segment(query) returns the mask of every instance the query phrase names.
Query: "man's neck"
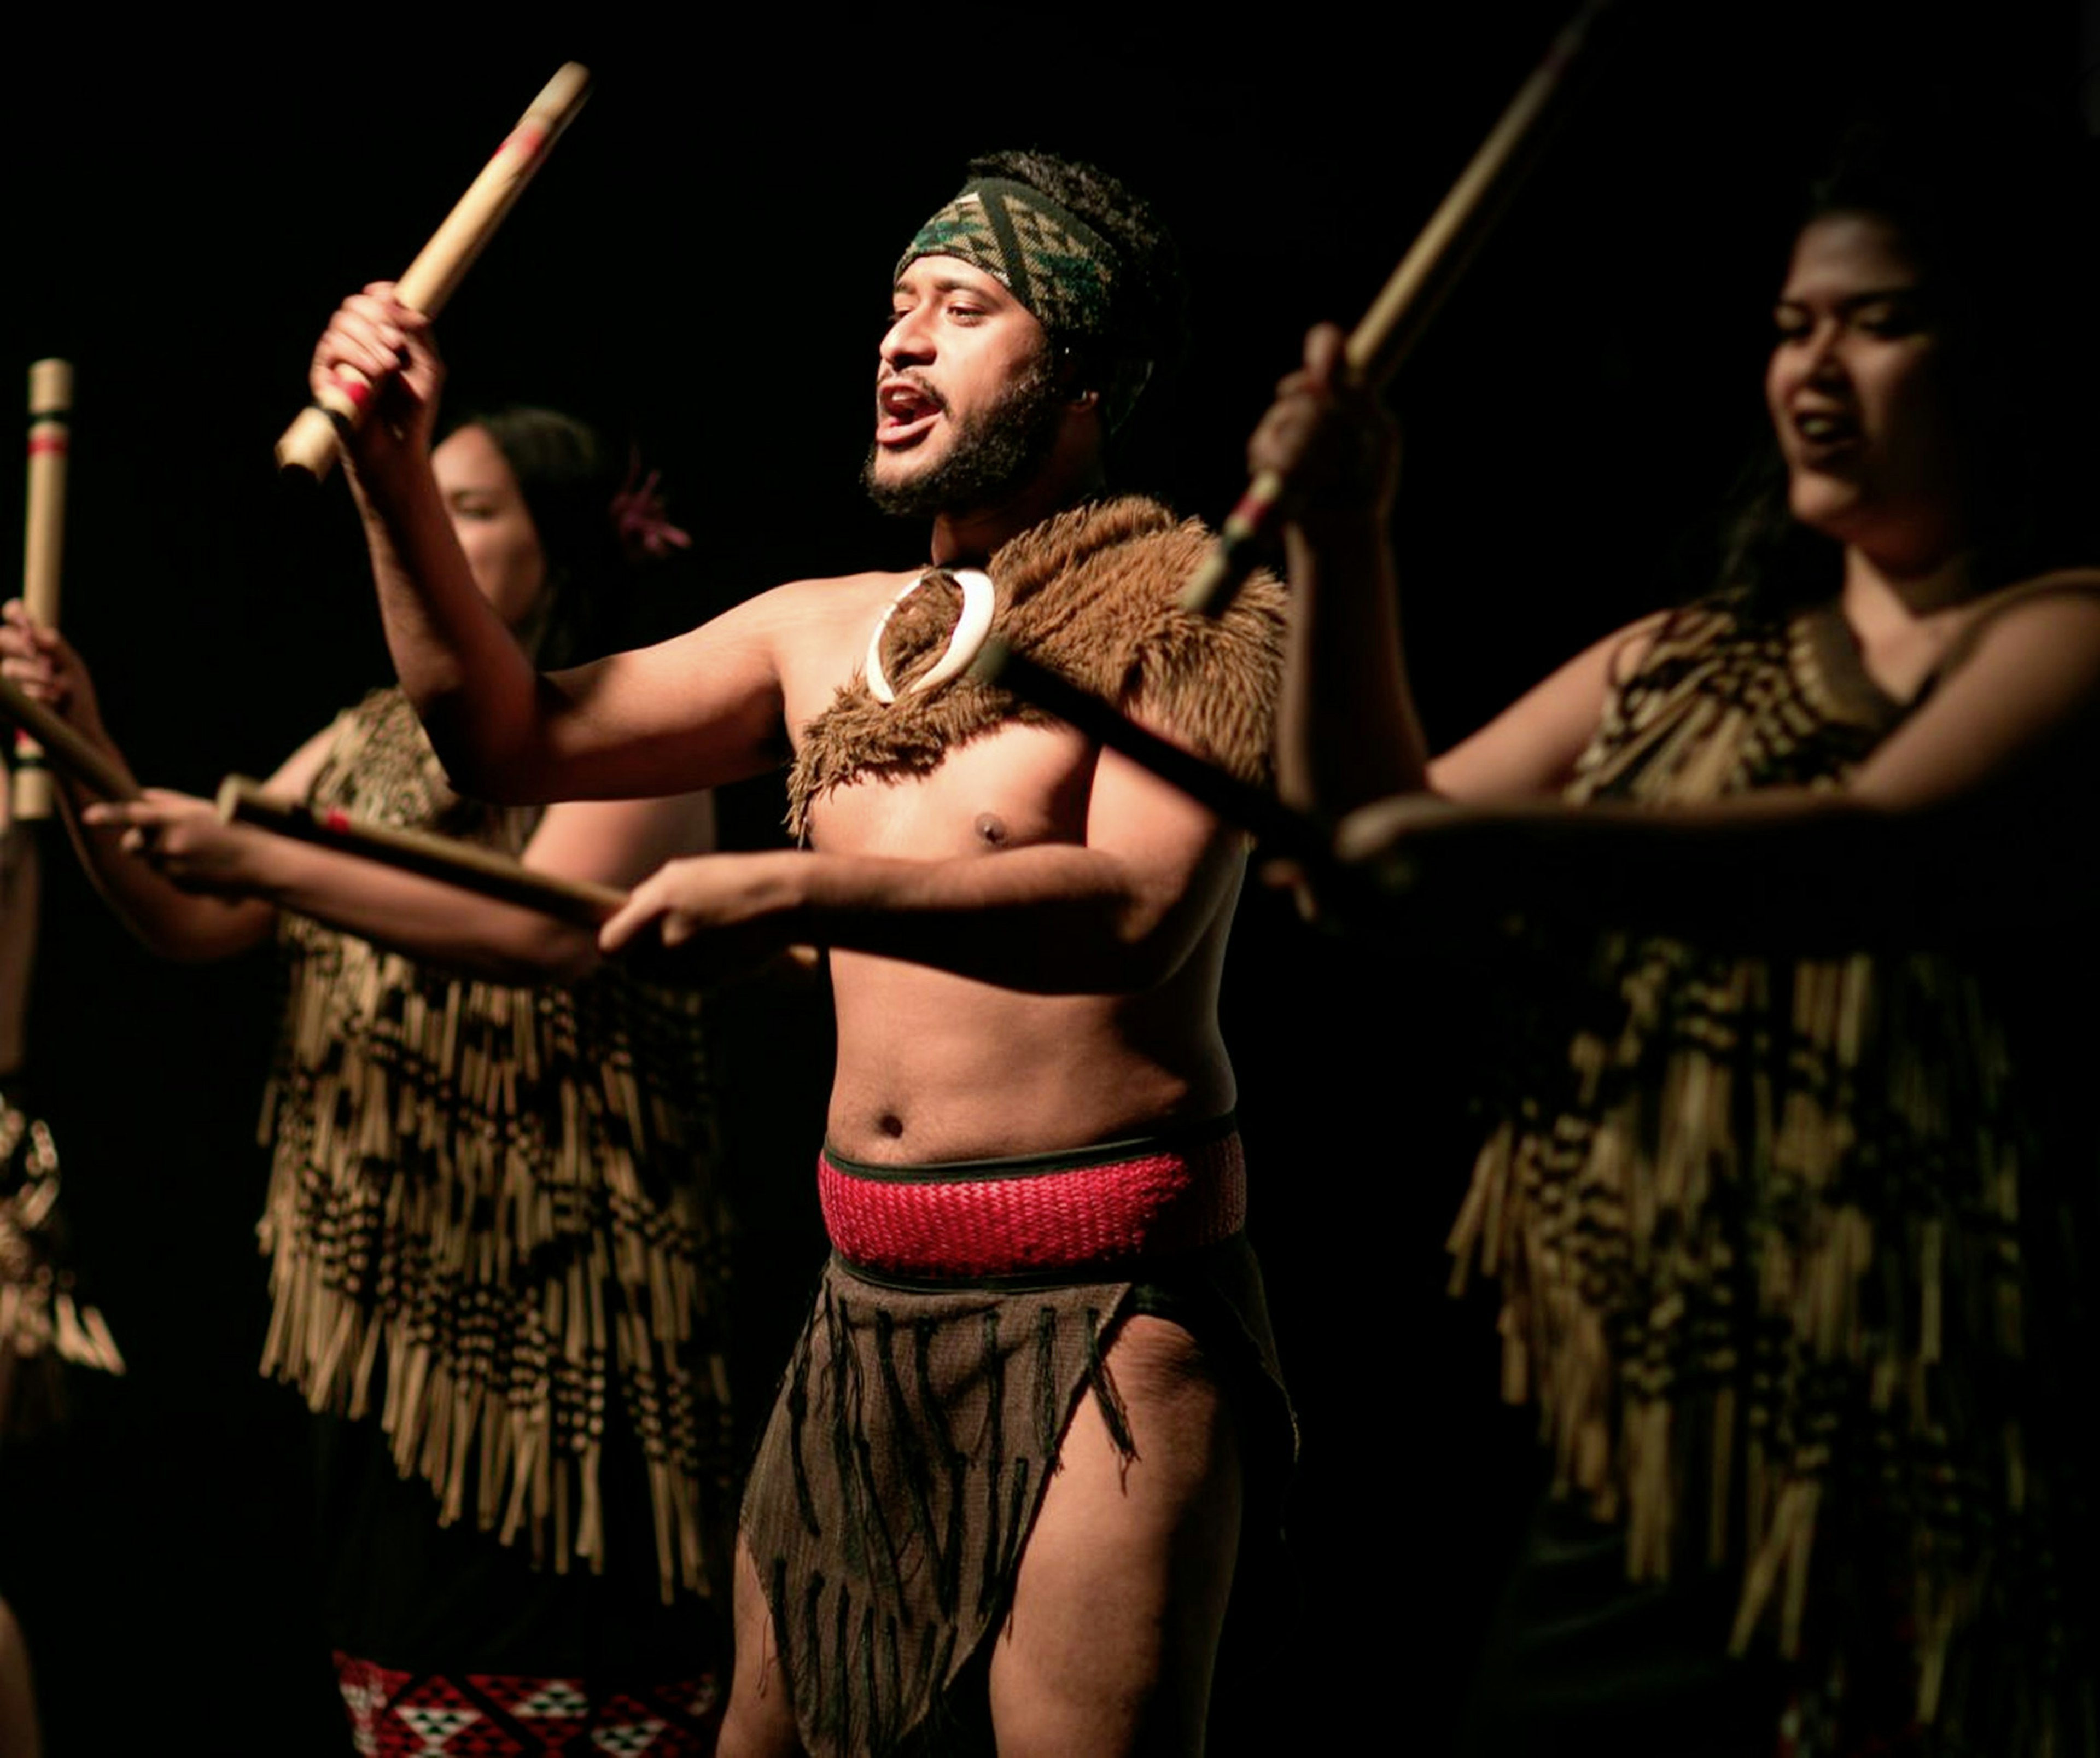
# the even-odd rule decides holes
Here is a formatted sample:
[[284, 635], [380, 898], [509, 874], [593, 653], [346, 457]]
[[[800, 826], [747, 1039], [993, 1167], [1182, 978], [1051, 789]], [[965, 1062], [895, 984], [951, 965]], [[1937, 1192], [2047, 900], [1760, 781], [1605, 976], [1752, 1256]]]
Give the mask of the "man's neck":
[[1089, 470], [1076, 475], [1065, 472], [1045, 473], [1012, 496], [991, 505], [936, 515], [932, 532], [930, 559], [938, 567], [982, 563], [1002, 545], [1057, 512], [1100, 496], [1105, 489], [1104, 475], [1096, 462]]

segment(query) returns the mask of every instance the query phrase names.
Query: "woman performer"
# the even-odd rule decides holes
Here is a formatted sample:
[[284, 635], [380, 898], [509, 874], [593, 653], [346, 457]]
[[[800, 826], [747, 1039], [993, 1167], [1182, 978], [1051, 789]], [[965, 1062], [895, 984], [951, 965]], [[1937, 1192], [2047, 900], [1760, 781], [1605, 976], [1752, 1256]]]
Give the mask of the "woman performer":
[[1857, 136], [1793, 245], [1766, 381], [1777, 464], [1717, 592], [1599, 641], [1445, 756], [1427, 762], [1402, 669], [1383, 525], [1393, 475], [1390, 430], [1338, 378], [1336, 333], [1320, 329], [1251, 447], [1255, 466], [1295, 472], [1303, 500], [1282, 776], [1295, 800], [1339, 818], [1346, 876], [1322, 886], [1321, 904], [1385, 932], [1474, 927], [1485, 951], [1522, 912], [1525, 1027], [1497, 1062], [1489, 1134], [1452, 1240], [1459, 1261], [1501, 1278], [1507, 1388], [1537, 1400], [1556, 1478], [1491, 1645], [1470, 1749], [1499, 1754], [1858, 1752], [2089, 1753], [2095, 1750], [2089, 1456], [2073, 1383], [2091, 1341], [2071, 1249], [2096, 1197], [2089, 991], [2100, 958], [2078, 837], [2100, 739], [2100, 554], [2091, 523], [2096, 376], [2085, 325], [2038, 325], [2040, 306], [2092, 286], [2084, 185], [2028, 160], [1994, 180], [1970, 139], [1905, 146]]
[[[0, 1433], [7, 1428], [13, 1377], [24, 1353], [39, 1354], [48, 1343], [48, 1286], [40, 1255], [33, 1249], [40, 1227], [22, 1224], [23, 1198], [41, 1199], [43, 1179], [30, 1175], [34, 1133], [42, 1129], [15, 1102], [21, 1069], [28, 981], [37, 917], [37, 871], [34, 846], [12, 819], [11, 772], [0, 763]], [[41, 1747], [31, 1672], [20, 1628], [7, 1601], [0, 1599], [0, 1758], [35, 1758]]]
[[[275, 934], [285, 970], [285, 1014], [262, 1125], [274, 1163], [261, 1239], [271, 1257], [272, 1313], [263, 1370], [300, 1388], [320, 1417], [326, 1612], [341, 1685], [363, 1751], [408, 1751], [436, 1716], [502, 1729], [527, 1750], [611, 1747], [658, 1725], [651, 1753], [712, 1751], [719, 1662], [711, 1572], [725, 1554], [730, 1442], [721, 1341], [723, 1235], [708, 1071], [692, 1001], [598, 965], [593, 933], [333, 851], [220, 823], [210, 802], [154, 789], [131, 805], [89, 805], [69, 787], [64, 804], [80, 851], [105, 898], [148, 945], [172, 958], [220, 958]], [[524, 647], [556, 663], [589, 643], [625, 536], [659, 549], [670, 532], [651, 495], [615, 495], [602, 443], [579, 422], [547, 410], [511, 409], [461, 426], [435, 452], [437, 478], [474, 579]], [[294, 753], [269, 784], [283, 797], [506, 850], [536, 870], [625, 888], [671, 858], [711, 845], [707, 798], [555, 805], [540, 814], [484, 806], [453, 794], [403, 696], [377, 691]], [[115, 755], [79, 656], [12, 603], [0, 628], [6, 673]]]
[[[63, 1363], [121, 1374], [125, 1364], [99, 1312], [75, 1299], [58, 1221], [60, 1159], [52, 1132], [33, 1102], [28, 1071], [28, 1006], [40, 909], [38, 848], [30, 828], [14, 816], [12, 777], [0, 762], [0, 1440], [40, 1429], [61, 1411], [58, 1374]], [[29, 1655], [20, 1625], [6, 1601], [0, 1601], [0, 1758], [34, 1758], [42, 1748]]]

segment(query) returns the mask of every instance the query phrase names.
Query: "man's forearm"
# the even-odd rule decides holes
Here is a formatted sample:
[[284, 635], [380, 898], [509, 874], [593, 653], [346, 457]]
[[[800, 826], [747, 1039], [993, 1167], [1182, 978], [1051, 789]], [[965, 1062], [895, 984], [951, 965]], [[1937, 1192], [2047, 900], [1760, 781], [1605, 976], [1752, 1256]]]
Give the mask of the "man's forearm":
[[660, 931], [673, 950], [690, 944], [704, 970], [747, 961], [791, 943], [810, 943], [915, 962], [1017, 991], [1048, 994], [1139, 992], [1164, 982], [1185, 962], [1237, 879], [1241, 859], [1236, 838], [1225, 833], [1206, 856], [1193, 883], [1177, 884], [1099, 850], [1067, 845], [1043, 846], [965, 859], [928, 861], [794, 852], [705, 857], [671, 864], [636, 890], [631, 910], [612, 925], [609, 944]]
[[796, 914], [802, 938], [831, 946], [924, 963], [1010, 988], [1039, 992], [1127, 992], [1153, 987], [1177, 966], [1188, 949], [1171, 931], [1171, 911], [1148, 899], [1114, 858], [1079, 846], [1045, 846], [963, 860], [925, 862], [810, 855]]

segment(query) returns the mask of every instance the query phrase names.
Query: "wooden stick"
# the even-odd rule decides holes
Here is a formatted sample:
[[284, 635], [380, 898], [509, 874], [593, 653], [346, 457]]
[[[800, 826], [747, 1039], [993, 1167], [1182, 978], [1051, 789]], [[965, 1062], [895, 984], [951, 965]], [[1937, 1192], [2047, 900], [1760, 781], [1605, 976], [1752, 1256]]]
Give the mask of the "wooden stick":
[[[1533, 146], [1564, 112], [1570, 73], [1593, 24], [1612, 0], [1589, 0], [1563, 30], [1398, 265], [1368, 312], [1346, 340], [1346, 365], [1358, 382], [1374, 390], [1383, 388], [1424, 333], [1439, 306], [1486, 236], [1490, 223], [1515, 189], [1527, 147]], [[1275, 471], [1264, 471], [1255, 478], [1228, 517], [1216, 546], [1184, 592], [1183, 607], [1210, 616], [1222, 614], [1257, 564], [1259, 549], [1273, 519], [1285, 484]]]
[[[402, 276], [397, 290], [403, 303], [426, 316], [436, 316], [585, 102], [590, 86], [588, 69], [572, 61], [557, 72]], [[324, 391], [291, 424], [276, 447], [279, 467], [320, 479], [333, 464], [337, 423], [360, 426], [370, 400], [370, 385], [361, 375], [346, 369], [338, 373], [338, 388]]]
[[[36, 361], [29, 368], [23, 598], [33, 620], [46, 629], [57, 625], [73, 374], [70, 362], [54, 358]], [[14, 815], [24, 820], [47, 819], [53, 809], [52, 783], [42, 748], [31, 737], [17, 744], [18, 767], [13, 779]]]
[[139, 798], [140, 792], [125, 768], [46, 706], [35, 700], [10, 680], [0, 677], [0, 718], [10, 720], [38, 744], [47, 766], [75, 780], [102, 797], [119, 802]]
[[1012, 651], [999, 636], [989, 638], [972, 669], [982, 682], [995, 682], [1066, 722], [1091, 740], [1118, 752], [1172, 784], [1224, 819], [1255, 833], [1271, 850], [1324, 869], [1331, 861], [1331, 839], [1315, 819], [1285, 805], [1271, 794], [1137, 725], [1112, 706], [1060, 674]]
[[268, 798], [253, 779], [231, 775], [222, 784], [216, 797], [219, 816], [226, 824], [243, 823], [433, 879], [584, 926], [596, 927], [625, 904], [626, 894], [611, 886], [536, 872], [498, 853], [449, 838], [354, 819], [337, 810], [322, 811]]

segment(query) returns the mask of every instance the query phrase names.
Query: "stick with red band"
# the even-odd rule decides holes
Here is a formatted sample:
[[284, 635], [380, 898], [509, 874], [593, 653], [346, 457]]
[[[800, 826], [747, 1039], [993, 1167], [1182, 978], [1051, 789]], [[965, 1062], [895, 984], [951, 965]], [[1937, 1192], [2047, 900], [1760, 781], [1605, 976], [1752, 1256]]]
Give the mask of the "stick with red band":
[[105, 798], [125, 802], [139, 797], [139, 788], [123, 766], [86, 738], [51, 709], [29, 696], [10, 680], [0, 677], [0, 719], [11, 721], [34, 743], [47, 768], [68, 775]]
[[[1533, 148], [1564, 112], [1570, 74], [1595, 20], [1612, 0], [1587, 0], [1577, 16], [1564, 28], [1408, 251], [1346, 343], [1346, 369], [1358, 382], [1374, 390], [1383, 387], [1410, 352], [1513, 192]], [[1255, 479], [1229, 516], [1217, 545], [1184, 593], [1183, 607], [1205, 615], [1222, 615], [1259, 562], [1261, 541], [1272, 523], [1286, 485], [1277, 472], [1264, 471]]]
[[[55, 627], [58, 619], [73, 378], [70, 362], [47, 358], [31, 364], [29, 379], [28, 472], [25, 509], [23, 598], [33, 620], [42, 627]], [[52, 786], [42, 745], [33, 736], [18, 744], [13, 795], [14, 815], [24, 820], [47, 819], [53, 807]]]
[[615, 887], [536, 872], [495, 851], [430, 834], [360, 821], [337, 809], [317, 809], [269, 798], [253, 780], [234, 775], [223, 782], [216, 797], [219, 815], [224, 823], [245, 823], [276, 833], [323, 846], [587, 927], [597, 927], [624, 905], [627, 895]]
[[[405, 305], [427, 316], [436, 316], [589, 95], [589, 74], [580, 64], [568, 63], [551, 79], [398, 281], [398, 295]], [[364, 419], [371, 387], [346, 369], [338, 374], [338, 382], [298, 417], [277, 444], [276, 456], [280, 470], [301, 471], [318, 480], [333, 463], [336, 422], [355, 428]]]

